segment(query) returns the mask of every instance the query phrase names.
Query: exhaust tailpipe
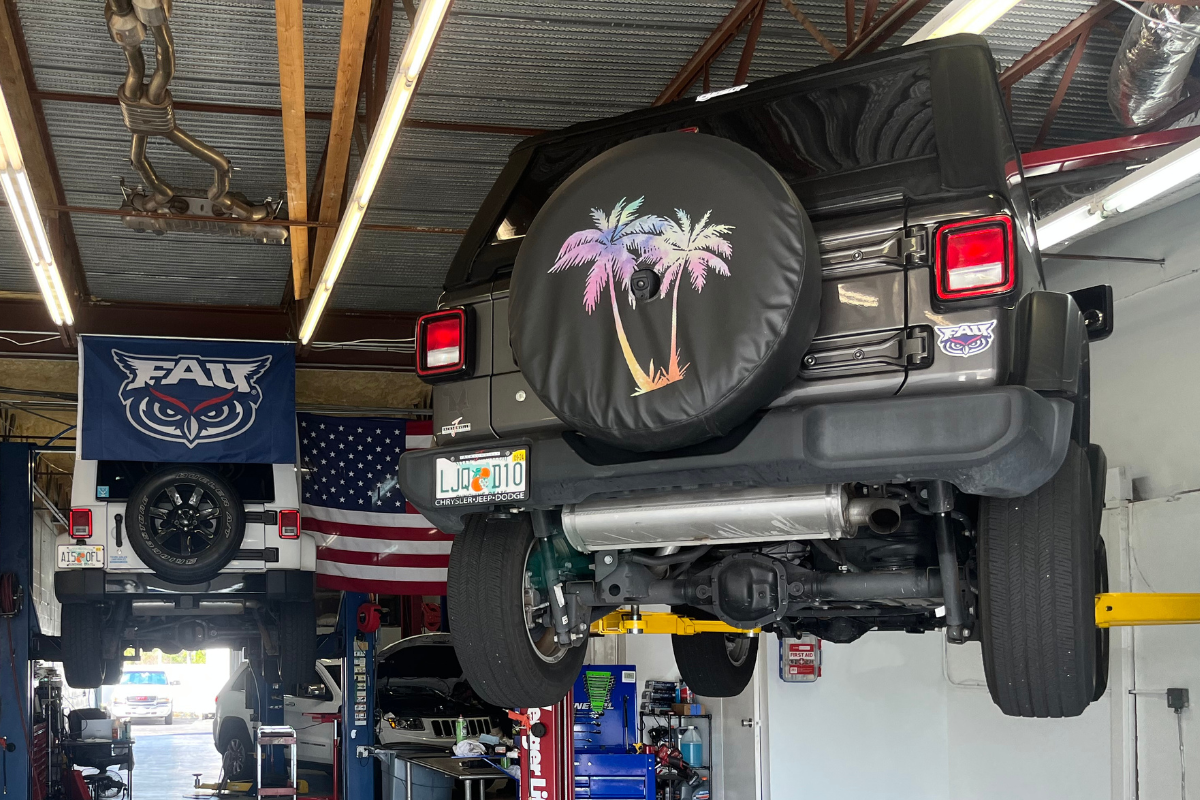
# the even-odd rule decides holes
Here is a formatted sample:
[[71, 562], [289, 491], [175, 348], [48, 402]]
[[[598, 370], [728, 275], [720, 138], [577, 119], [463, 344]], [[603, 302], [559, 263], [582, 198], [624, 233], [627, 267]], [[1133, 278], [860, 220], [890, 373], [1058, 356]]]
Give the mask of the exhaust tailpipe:
[[702, 492], [675, 492], [590, 501], [563, 507], [562, 515], [563, 529], [570, 544], [580, 552], [622, 548], [679, 547], [732, 542], [759, 542], [852, 537], [861, 524], [878, 533], [892, 533], [900, 523], [899, 502], [881, 498], [852, 498], [842, 483], [817, 486], [713, 490]]

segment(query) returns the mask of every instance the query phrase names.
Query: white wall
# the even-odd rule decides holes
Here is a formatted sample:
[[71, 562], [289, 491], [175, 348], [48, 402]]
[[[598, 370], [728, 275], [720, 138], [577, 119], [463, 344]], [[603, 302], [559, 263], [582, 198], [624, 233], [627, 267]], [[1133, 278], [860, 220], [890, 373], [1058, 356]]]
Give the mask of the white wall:
[[1163, 259], [1164, 265], [1117, 262], [1047, 260], [1046, 269], [1048, 288], [1064, 291], [1102, 283], [1113, 285], [1116, 300], [1114, 316], [1115, 332], [1109, 339], [1092, 344], [1092, 383], [1093, 439], [1105, 448], [1110, 465], [1126, 465], [1134, 478], [1136, 498], [1148, 499], [1200, 488], [1200, 368], [1200, 224], [1200, 196], [1087, 239], [1070, 248], [1071, 253]]
[[[1132, 673], [1077, 720], [1010, 720], [996, 711], [985, 688], [950, 684], [983, 682], [978, 646], [950, 647], [944, 664], [941, 634], [873, 633], [850, 645], [824, 645], [824, 676], [814, 684], [785, 684], [774, 676], [770, 685], [772, 797], [992, 800], [1053, 800], [1123, 798], [1123, 735], [1121, 717], [1126, 688], [1136, 688], [1136, 773], [1140, 800], [1173, 800], [1181, 795], [1176, 719], [1166, 708], [1164, 690], [1169, 686], [1189, 687], [1200, 704], [1200, 627], [1138, 628], [1129, 637], [1135, 652]], [[1069, 247], [1071, 253], [1162, 259], [1163, 264], [1054, 259], [1046, 262], [1047, 287], [1061, 292], [1105, 282], [1115, 287], [1115, 334], [1092, 346], [1092, 438], [1106, 449], [1110, 465], [1125, 465], [1134, 479], [1135, 499], [1151, 500], [1106, 513], [1106, 539], [1115, 565], [1112, 515], [1128, 514], [1133, 591], [1200, 591], [1200, 494], [1185, 494], [1200, 489], [1200, 225], [1199, 196]], [[1189, 770], [1200, 784], [1200, 728], [1189, 709], [1182, 717]]]

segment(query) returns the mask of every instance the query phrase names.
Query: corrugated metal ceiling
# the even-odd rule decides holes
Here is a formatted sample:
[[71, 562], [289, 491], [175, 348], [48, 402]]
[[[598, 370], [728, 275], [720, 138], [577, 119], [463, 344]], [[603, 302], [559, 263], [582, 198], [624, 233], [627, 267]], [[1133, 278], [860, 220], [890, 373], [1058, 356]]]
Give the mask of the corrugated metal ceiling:
[[[648, 106], [729, 10], [734, 0], [557, 0], [457, 0], [422, 84], [411, 116], [436, 121], [550, 129]], [[278, 306], [290, 274], [290, 248], [212, 235], [173, 233], [159, 237], [129, 231], [115, 218], [74, 214], [74, 226], [91, 293], [104, 299]], [[179, 66], [171, 88], [176, 101], [279, 107], [274, 5], [272, 0], [176, 0], [172, 20]], [[408, 129], [400, 137], [367, 219], [374, 223], [465, 229], [519, 136]], [[112, 96], [125, 71], [121, 52], [110, 40], [96, 0], [16, 0], [39, 90]], [[363, 231], [343, 273], [332, 304], [342, 308], [420, 310], [432, 307], [459, 236], [443, 234]], [[46, 101], [45, 114], [69, 205], [118, 207], [120, 176], [135, 187], [139, 181], [128, 161], [129, 138], [115, 106]], [[232, 186], [255, 201], [280, 196], [286, 185], [279, 118], [179, 111], [180, 126], [227, 153], [236, 167]], [[1121, 133], [1104, 100], [1108, 68], [1120, 37], [1097, 27], [1046, 146], [1104, 138]], [[1025, 0], [987, 34], [1000, 66], [1006, 66], [1092, 5], [1090, 0]], [[780, 4], [771, 0], [749, 76], [754, 80], [827, 63], [829, 56]], [[341, 0], [305, 1], [306, 94], [309, 110], [328, 111], [337, 71]], [[1021, 147], [1032, 145], [1070, 51], [1018, 83], [1013, 93], [1013, 123]], [[178, 186], [206, 187], [212, 176], [206, 167], [160, 140], [151, 142], [150, 155], [160, 173]], [[0, 222], [0, 292], [35, 289], [9, 219]], [[799, 5], [838, 47], [845, 41], [843, 2], [799, 0]], [[307, 130], [310, 187], [316, 174], [329, 123], [310, 119]], [[713, 87], [730, 84], [741, 49], [740, 39], [712, 66]], [[393, 64], [403, 46], [408, 26], [401, 2], [395, 3], [392, 37]], [[944, 4], [935, 1], [890, 41], [896, 46]], [[1111, 18], [1123, 29], [1130, 15], [1122, 10]]]

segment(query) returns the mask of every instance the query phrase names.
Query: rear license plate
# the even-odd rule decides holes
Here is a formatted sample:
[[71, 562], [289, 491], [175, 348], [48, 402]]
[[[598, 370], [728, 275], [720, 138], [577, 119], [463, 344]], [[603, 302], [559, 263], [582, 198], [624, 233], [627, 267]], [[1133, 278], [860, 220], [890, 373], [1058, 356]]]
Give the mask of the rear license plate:
[[57, 545], [57, 564], [59, 569], [84, 568], [103, 568], [105, 564], [104, 547], [96, 545]]
[[528, 500], [528, 481], [529, 459], [527, 448], [493, 450], [436, 459], [435, 506], [448, 506], [523, 501]]

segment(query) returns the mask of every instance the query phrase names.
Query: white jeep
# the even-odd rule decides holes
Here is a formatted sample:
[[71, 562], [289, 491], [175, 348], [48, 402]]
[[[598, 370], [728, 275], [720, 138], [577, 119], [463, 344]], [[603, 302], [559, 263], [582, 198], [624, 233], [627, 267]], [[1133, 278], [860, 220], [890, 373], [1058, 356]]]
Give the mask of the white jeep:
[[62, 608], [62, 657], [67, 683], [78, 689], [118, 683], [125, 649], [159, 649], [167, 653], [216, 647], [247, 648], [249, 658], [278, 657], [280, 674], [285, 687], [308, 682], [315, 660], [315, 619], [313, 605], [317, 543], [300, 527], [300, 467], [296, 464], [176, 464], [78, 459], [75, 464], [70, 528], [58, 537], [55, 589]]

